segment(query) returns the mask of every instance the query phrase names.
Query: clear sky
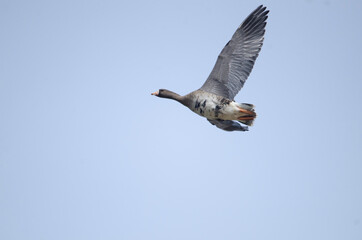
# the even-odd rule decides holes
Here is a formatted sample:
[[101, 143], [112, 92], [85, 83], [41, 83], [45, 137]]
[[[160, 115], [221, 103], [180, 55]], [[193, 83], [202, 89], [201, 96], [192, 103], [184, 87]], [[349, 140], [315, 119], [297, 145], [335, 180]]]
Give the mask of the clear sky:
[[[0, 0], [0, 239], [13, 240], [65, 239], [184, 240], [202, 239], [299, 240], [362, 240], [362, 13], [362, 1], [315, 0], [281, 1], [82, 1], [22, 1]], [[270, 10], [264, 45], [248, 80], [235, 100], [255, 104], [258, 117], [249, 132], [225, 132], [215, 127], [177, 102], [154, 97], [149, 94], [162, 87], [184, 95], [199, 88], [207, 78], [219, 53], [239, 25], [259, 4], [265, 4]]]

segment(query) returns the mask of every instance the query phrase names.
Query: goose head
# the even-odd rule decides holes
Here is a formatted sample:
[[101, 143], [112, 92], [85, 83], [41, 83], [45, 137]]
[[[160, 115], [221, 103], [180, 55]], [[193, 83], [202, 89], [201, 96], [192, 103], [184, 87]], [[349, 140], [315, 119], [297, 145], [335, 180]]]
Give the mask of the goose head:
[[173, 92], [166, 89], [160, 89], [155, 92], [150, 94], [161, 98], [167, 98], [177, 100], [179, 100], [181, 96], [176, 93]]

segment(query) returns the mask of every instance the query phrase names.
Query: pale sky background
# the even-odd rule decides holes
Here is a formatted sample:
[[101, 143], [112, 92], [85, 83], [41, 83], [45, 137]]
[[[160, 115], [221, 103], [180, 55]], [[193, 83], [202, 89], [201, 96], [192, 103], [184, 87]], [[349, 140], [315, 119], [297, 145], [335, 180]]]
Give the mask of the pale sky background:
[[[22, 1], [0, 0], [0, 239], [9, 240], [72, 240], [114, 239], [131, 240], [221, 240], [296, 240], [362, 240], [362, 1], [317, 0], [279, 1], [87, 1]], [[215, 127], [177, 102], [154, 97], [149, 94], [162, 87], [183, 94], [199, 88], [207, 78], [219, 53], [241, 22], [260, 4], [266, 5], [270, 11], [264, 45], [248, 81], [235, 100], [255, 104], [258, 117], [249, 132], [225, 132]]]

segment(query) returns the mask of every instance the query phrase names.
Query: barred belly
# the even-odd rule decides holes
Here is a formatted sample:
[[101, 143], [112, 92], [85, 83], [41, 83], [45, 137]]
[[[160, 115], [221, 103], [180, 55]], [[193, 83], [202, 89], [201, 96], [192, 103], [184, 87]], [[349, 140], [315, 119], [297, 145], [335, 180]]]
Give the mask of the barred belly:
[[236, 113], [237, 115], [237, 107], [233, 106], [235, 102], [225, 98], [221, 98], [213, 94], [207, 93], [197, 96], [197, 98], [193, 99], [190, 109], [197, 114], [201, 116], [205, 117], [209, 119], [217, 119], [232, 120], [237, 118]]

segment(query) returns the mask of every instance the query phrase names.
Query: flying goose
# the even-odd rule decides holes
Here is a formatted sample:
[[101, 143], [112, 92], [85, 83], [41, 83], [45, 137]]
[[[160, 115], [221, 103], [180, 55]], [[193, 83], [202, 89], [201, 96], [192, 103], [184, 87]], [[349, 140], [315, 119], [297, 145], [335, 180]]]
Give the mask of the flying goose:
[[[226, 131], [247, 131], [248, 127], [252, 125], [256, 115], [253, 104], [235, 102], [234, 98], [243, 86], [253, 68], [255, 61], [258, 56], [263, 44], [266, 22], [269, 12], [262, 4], [250, 14], [238, 28], [230, 40], [225, 46], [219, 55], [215, 65], [212, 71], [206, 81], [201, 88], [188, 94], [183, 96], [165, 89], [161, 89], [151, 94], [159, 97], [172, 99], [177, 101], [184, 105], [197, 114], [206, 118], [213, 125]], [[247, 126], [239, 125], [241, 123]]]

